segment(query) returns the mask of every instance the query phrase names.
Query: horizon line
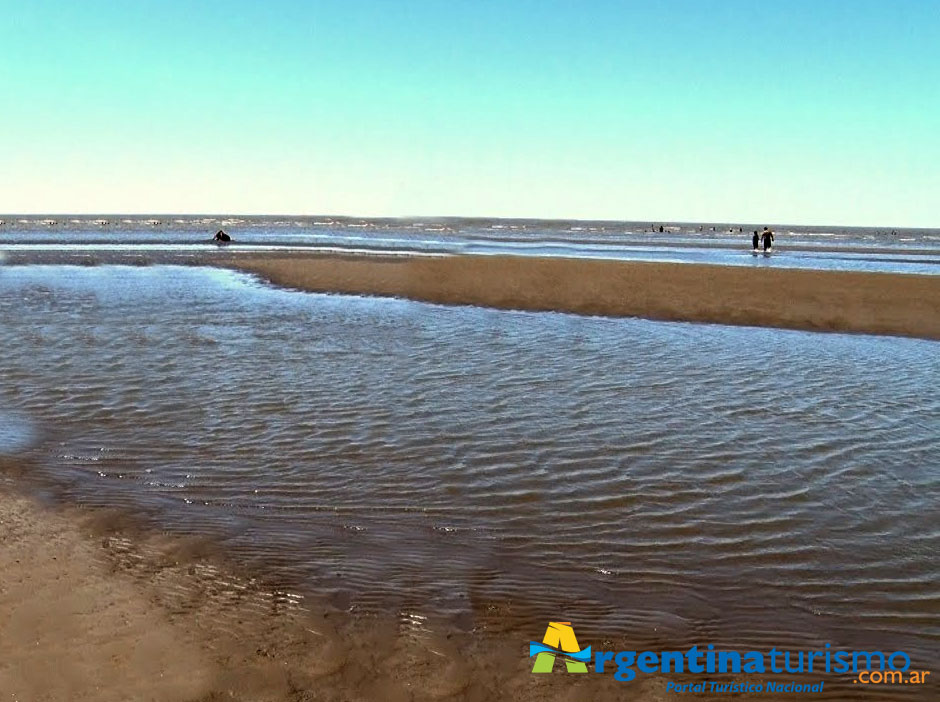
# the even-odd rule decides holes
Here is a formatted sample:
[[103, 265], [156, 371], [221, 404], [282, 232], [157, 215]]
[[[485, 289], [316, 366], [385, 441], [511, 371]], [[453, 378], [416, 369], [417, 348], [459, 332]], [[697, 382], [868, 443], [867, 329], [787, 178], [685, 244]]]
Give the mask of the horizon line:
[[752, 226], [788, 226], [819, 228], [832, 227], [851, 229], [911, 229], [928, 230], [940, 229], [940, 226], [917, 226], [874, 224], [805, 223], [763, 220], [757, 225], [752, 221], [660, 219], [625, 219], [566, 217], [496, 216], [482, 215], [369, 215], [343, 214], [324, 212], [315, 213], [255, 212], [184, 212], [154, 211], [150, 212], [18, 212], [0, 213], [0, 219], [14, 217], [146, 217], [231, 217], [298, 217], [303, 218], [326, 217], [366, 220], [488, 220], [546, 222], [579, 222], [636, 224], [649, 222], [651, 226], [662, 224], [692, 224]]

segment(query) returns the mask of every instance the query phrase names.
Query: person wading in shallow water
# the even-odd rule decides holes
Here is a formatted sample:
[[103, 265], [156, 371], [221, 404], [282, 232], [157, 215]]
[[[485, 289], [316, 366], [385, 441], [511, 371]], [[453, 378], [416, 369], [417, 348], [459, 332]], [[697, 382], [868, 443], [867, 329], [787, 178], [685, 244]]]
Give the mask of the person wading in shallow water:
[[757, 230], [753, 230], [752, 245], [754, 251], [758, 251], [760, 238], [758, 234]]
[[222, 230], [219, 230], [213, 238], [213, 241], [220, 243], [226, 243], [231, 241], [231, 237], [226, 233]]
[[774, 239], [773, 232], [769, 228], [765, 226], [763, 232], [761, 236], [763, 247], [763, 251], [767, 252], [771, 249]]

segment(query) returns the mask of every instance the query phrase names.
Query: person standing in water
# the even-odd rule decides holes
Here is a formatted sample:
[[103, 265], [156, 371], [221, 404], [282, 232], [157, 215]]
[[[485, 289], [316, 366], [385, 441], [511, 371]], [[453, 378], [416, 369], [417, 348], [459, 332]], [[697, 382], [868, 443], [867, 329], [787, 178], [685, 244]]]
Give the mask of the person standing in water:
[[752, 245], [754, 251], [759, 251], [759, 243], [760, 239], [757, 230], [753, 230]]
[[769, 228], [765, 226], [762, 233], [761, 237], [763, 245], [763, 251], [768, 252], [772, 247], [774, 239], [773, 232]]

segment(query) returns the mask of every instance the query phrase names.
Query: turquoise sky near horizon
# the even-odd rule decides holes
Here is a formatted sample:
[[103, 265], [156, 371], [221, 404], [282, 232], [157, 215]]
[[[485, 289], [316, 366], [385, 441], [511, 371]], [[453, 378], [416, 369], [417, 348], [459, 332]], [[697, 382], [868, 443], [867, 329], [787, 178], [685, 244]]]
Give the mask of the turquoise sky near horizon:
[[0, 0], [0, 213], [258, 213], [396, 215], [457, 215], [940, 227], [940, 3], [932, 0], [648, 0], [644, 2], [521, 0], [269, 2], [65, 2]]

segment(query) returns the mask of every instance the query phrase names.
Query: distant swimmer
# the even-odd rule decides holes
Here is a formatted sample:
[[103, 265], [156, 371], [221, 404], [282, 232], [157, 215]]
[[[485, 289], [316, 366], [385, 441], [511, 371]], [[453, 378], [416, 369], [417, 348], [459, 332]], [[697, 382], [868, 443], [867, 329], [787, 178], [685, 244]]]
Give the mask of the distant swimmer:
[[759, 246], [760, 238], [757, 230], [753, 230], [752, 247], [755, 252], [759, 250]]
[[659, 227], [659, 233], [663, 233], [664, 232], [664, 228], [661, 224]]
[[764, 252], [769, 252], [772, 248], [774, 237], [773, 232], [769, 228], [765, 226], [762, 233], [761, 238]]
[[219, 230], [213, 238], [213, 241], [220, 243], [224, 243], [231, 242], [231, 237], [226, 233], [222, 230]]

